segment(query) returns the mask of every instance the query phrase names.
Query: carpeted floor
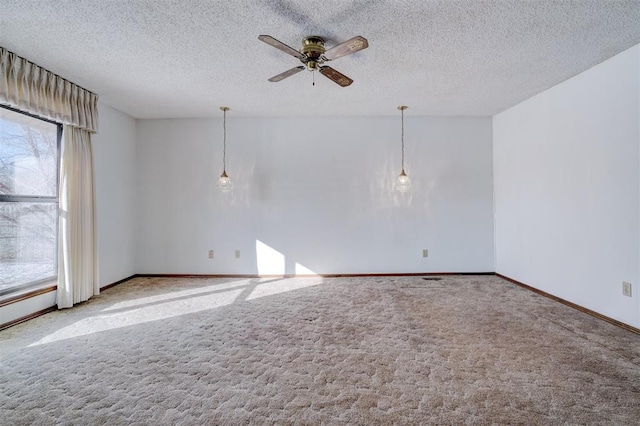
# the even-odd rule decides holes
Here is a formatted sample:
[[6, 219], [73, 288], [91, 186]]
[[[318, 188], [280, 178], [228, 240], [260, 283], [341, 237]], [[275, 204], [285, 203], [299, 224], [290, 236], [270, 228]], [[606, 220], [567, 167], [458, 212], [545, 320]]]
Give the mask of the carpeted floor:
[[640, 421], [640, 337], [492, 276], [446, 276], [439, 280], [424, 280], [420, 277], [265, 279], [135, 278], [73, 309], [55, 312], [0, 332], [0, 423], [4, 425], [45, 424], [167, 425], [242, 424], [610, 424], [637, 425]]

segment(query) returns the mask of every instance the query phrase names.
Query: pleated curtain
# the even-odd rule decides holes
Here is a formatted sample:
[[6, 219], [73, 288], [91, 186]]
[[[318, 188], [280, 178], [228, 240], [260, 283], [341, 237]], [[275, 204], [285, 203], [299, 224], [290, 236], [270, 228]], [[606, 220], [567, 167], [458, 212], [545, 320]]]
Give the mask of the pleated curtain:
[[57, 302], [59, 308], [68, 308], [99, 293], [94, 178], [91, 136], [98, 129], [97, 95], [78, 86], [0, 47], [0, 103], [64, 124], [60, 170], [58, 276]]
[[59, 308], [67, 308], [99, 294], [96, 223], [93, 162], [91, 142], [91, 134], [85, 130], [65, 125], [63, 132], [63, 142], [61, 158], [60, 183], [58, 278], [57, 303]]

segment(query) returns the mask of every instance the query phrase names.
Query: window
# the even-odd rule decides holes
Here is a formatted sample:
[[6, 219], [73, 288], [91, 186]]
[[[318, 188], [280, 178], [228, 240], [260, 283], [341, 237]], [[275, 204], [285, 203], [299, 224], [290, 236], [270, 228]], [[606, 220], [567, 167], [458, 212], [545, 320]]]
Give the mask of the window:
[[58, 216], [58, 186], [60, 147], [62, 132], [61, 125], [2, 106], [0, 106], [0, 295], [47, 282], [54, 282], [57, 278]]

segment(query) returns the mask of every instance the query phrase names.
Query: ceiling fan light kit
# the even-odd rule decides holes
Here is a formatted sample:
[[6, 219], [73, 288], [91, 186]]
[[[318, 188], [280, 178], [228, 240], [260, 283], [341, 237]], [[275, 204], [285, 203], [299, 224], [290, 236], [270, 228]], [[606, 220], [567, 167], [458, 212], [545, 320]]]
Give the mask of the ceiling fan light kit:
[[278, 82], [293, 75], [307, 68], [311, 72], [317, 71], [334, 82], [342, 87], [346, 87], [352, 84], [353, 80], [331, 67], [323, 64], [328, 62], [364, 49], [368, 48], [368, 40], [361, 36], [356, 36], [327, 50], [324, 46], [325, 42], [324, 38], [317, 36], [309, 36], [303, 39], [301, 49], [298, 51], [274, 38], [268, 35], [260, 35], [258, 39], [298, 59], [304, 65], [294, 67], [267, 80], [271, 82]]

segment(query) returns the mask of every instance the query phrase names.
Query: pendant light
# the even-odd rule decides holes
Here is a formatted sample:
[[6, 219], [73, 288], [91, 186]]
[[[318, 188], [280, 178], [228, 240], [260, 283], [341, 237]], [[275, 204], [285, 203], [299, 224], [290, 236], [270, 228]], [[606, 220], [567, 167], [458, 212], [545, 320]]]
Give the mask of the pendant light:
[[224, 106], [219, 109], [223, 111], [223, 171], [219, 179], [217, 184], [218, 188], [221, 192], [229, 192], [233, 189], [233, 184], [228, 176], [226, 172], [226, 113], [230, 108]]
[[406, 192], [410, 189], [411, 183], [409, 178], [404, 169], [404, 110], [408, 108], [407, 106], [398, 106], [398, 108], [401, 112], [401, 130], [401, 156], [402, 160], [401, 165], [401, 172], [397, 179], [396, 184], [396, 189], [402, 193]]

